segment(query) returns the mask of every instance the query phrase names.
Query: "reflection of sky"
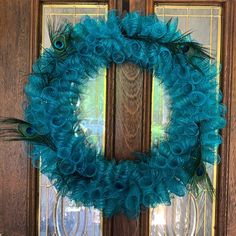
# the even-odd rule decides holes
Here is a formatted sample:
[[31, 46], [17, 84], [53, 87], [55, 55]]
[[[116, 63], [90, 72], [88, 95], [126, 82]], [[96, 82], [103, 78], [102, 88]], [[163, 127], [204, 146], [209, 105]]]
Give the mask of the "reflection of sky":
[[81, 126], [83, 129], [88, 135], [88, 136], [92, 135], [93, 136], [95, 135], [102, 136], [104, 131], [104, 120], [100, 119], [101, 120], [88, 119], [81, 121]]
[[104, 120], [100, 120], [86, 119], [87, 120], [83, 120], [80, 124], [81, 127], [85, 133], [88, 141], [91, 143], [96, 144], [98, 151], [102, 148], [103, 143], [104, 125], [105, 125]]

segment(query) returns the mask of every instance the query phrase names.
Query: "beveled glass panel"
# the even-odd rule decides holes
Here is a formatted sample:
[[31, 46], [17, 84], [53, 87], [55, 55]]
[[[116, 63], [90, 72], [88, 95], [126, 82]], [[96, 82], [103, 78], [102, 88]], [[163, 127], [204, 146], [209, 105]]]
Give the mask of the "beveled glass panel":
[[[45, 176], [40, 175], [39, 180], [39, 235], [46, 236], [58, 235], [59, 236], [78, 236], [82, 235], [91, 236], [98, 236], [102, 235], [102, 214], [97, 210], [93, 208], [86, 208], [66, 199], [68, 198], [61, 198]], [[81, 125], [89, 140], [96, 144], [97, 148], [103, 150], [104, 146], [105, 118], [105, 109], [106, 73], [106, 69], [101, 69], [99, 74], [94, 78], [90, 78], [82, 100], [76, 104], [82, 109], [83, 115]], [[78, 22], [83, 16], [88, 15], [95, 18], [100, 17], [106, 18], [108, 6], [107, 5], [101, 4], [70, 4], [66, 5], [43, 5], [42, 20], [42, 50], [45, 48], [50, 47], [50, 42], [47, 30], [47, 17], [54, 17], [54, 21], [66, 19], [73, 23]]]
[[[171, 235], [187, 236], [194, 235], [205, 236], [214, 235], [215, 217], [215, 196], [211, 202], [206, 192], [202, 192], [198, 198], [197, 198], [190, 193], [186, 197], [182, 198], [175, 197], [172, 201], [172, 205], [168, 207], [162, 205], [150, 210], [150, 235], [153, 236]], [[159, 4], [155, 6], [155, 12], [161, 19], [168, 20], [173, 17], [179, 17], [179, 27], [182, 32], [185, 32], [191, 29], [193, 39], [197, 40], [209, 48], [210, 53], [216, 58], [217, 62], [220, 62], [221, 29], [221, 8], [216, 6], [201, 6], [165, 5]], [[169, 120], [168, 101], [168, 94], [167, 96], [160, 83], [155, 79], [153, 84], [152, 115], [152, 142], [159, 142], [163, 137], [165, 128]], [[216, 181], [217, 173], [217, 167], [213, 166], [207, 165], [207, 170], [215, 188], [217, 187]]]

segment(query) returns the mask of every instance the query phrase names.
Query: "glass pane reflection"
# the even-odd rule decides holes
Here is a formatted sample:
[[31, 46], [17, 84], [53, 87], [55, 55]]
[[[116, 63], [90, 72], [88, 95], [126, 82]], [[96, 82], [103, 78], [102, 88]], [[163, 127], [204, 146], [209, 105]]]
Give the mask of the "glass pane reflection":
[[[203, 236], [214, 235], [215, 215], [215, 199], [211, 202], [206, 193], [203, 191], [197, 199], [191, 194], [190, 194], [184, 198], [173, 198], [171, 207], [160, 206], [150, 210], [150, 236], [176, 235], [183, 236], [196, 235]], [[208, 47], [212, 55], [214, 55], [218, 62], [220, 61], [221, 27], [221, 8], [216, 6], [185, 6], [181, 5], [177, 6], [169, 5], [163, 5], [159, 4], [155, 6], [155, 13], [162, 19], [167, 20], [173, 17], [179, 17], [179, 27], [182, 32], [185, 32], [191, 29], [193, 38]], [[167, 125], [169, 113], [167, 106], [168, 102], [168, 97], [165, 93], [162, 86], [155, 80], [153, 84], [152, 135], [152, 142], [159, 142], [163, 138], [165, 126]], [[216, 182], [217, 168], [209, 165], [207, 167], [208, 173], [216, 189]]]
[[[93, 208], [86, 208], [68, 200], [69, 199], [59, 197], [54, 187], [53, 187], [45, 176], [40, 175], [39, 186], [39, 235], [44, 236], [58, 235], [59, 236], [78, 236], [82, 235], [91, 236], [98, 236], [102, 235], [102, 214], [97, 210]], [[106, 69], [102, 69], [96, 78], [90, 78], [82, 100], [76, 104], [83, 110], [83, 115], [81, 125], [86, 134], [91, 142], [95, 143], [99, 149], [103, 150], [104, 146], [105, 116]], [[47, 30], [47, 18], [53, 16], [57, 20], [61, 20], [66, 19], [73, 23], [78, 22], [83, 16], [88, 15], [95, 17], [106, 17], [107, 11], [107, 5], [101, 4], [70, 4], [66, 5], [43, 5], [42, 40], [42, 48], [46, 48], [50, 46], [50, 42]]]

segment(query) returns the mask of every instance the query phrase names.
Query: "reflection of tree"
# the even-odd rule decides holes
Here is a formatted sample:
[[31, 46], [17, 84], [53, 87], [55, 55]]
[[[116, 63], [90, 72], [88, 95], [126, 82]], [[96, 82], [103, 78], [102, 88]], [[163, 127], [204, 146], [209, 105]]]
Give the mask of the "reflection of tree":
[[[84, 235], [83, 232], [87, 235], [100, 235], [101, 215], [99, 211], [93, 208], [87, 208], [80, 205], [76, 205], [73, 201], [71, 201], [67, 198], [57, 197], [56, 191], [54, 187], [45, 187], [49, 185], [49, 180], [44, 176], [42, 179], [44, 187], [43, 187], [45, 194], [47, 191], [47, 198], [46, 195], [42, 196], [41, 203], [41, 207], [40, 228], [40, 236], [52, 236], [56, 235], [65, 236], [67, 231], [67, 235], [76, 235], [74, 236]], [[56, 204], [56, 215], [54, 215], [53, 209]]]
[[40, 235], [42, 236], [51, 235], [49, 236], [55, 235], [55, 231], [53, 217], [53, 207], [55, 200], [55, 191], [54, 187], [52, 187], [47, 177], [43, 175], [41, 175], [41, 196], [40, 203], [41, 201], [40, 209], [41, 207], [40, 218]]
[[166, 95], [164, 91], [163, 85], [158, 82], [156, 78], [154, 79], [153, 94], [153, 101], [152, 99], [153, 104], [153, 108], [152, 133], [152, 140], [153, 144], [157, 144], [164, 138], [164, 134], [165, 126], [167, 125], [169, 113], [167, 105], [169, 99]]
[[164, 137], [164, 130], [163, 125], [160, 125], [155, 123], [153, 124], [152, 125], [152, 140], [153, 144], [158, 144]]

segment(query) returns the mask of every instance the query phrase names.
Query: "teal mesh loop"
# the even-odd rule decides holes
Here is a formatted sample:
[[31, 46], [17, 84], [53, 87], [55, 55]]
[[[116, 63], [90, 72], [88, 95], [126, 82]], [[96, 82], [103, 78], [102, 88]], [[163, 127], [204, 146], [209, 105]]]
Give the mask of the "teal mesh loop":
[[[122, 18], [116, 11], [110, 11], [106, 20], [85, 17], [80, 23], [63, 25], [65, 45], [55, 45], [64, 48], [60, 51], [53, 46], [45, 50], [33, 66], [33, 71], [24, 90], [29, 103], [25, 108], [25, 115], [26, 119], [38, 133], [48, 135], [56, 147], [53, 152], [49, 147], [33, 144], [33, 150], [29, 156], [36, 167], [47, 176], [61, 196], [67, 196], [71, 199], [86, 206], [93, 206], [103, 211], [104, 215], [110, 217], [115, 214], [124, 213], [130, 218], [137, 217], [143, 207], [153, 207], [159, 204], [170, 205], [172, 196], [184, 196], [189, 189], [197, 163], [203, 161], [212, 164], [219, 163], [220, 157], [216, 153], [216, 149], [222, 141], [217, 131], [226, 125], [224, 117], [226, 109], [222, 102], [222, 94], [218, 92], [218, 83], [216, 79], [218, 68], [208, 57], [189, 55], [190, 46], [197, 42], [192, 40], [190, 35], [183, 35], [178, 29], [178, 19], [174, 19], [168, 23], [162, 21], [154, 15], [148, 16], [142, 16], [137, 13], [131, 13]], [[112, 63], [119, 64], [130, 62], [150, 71], [158, 82], [162, 84], [167, 95], [170, 109], [170, 121], [165, 131], [165, 138], [155, 145], [146, 153], [134, 153], [135, 159], [117, 162], [113, 160], [106, 160], [101, 151], [91, 144], [81, 128], [82, 112], [76, 104], [82, 101], [82, 95], [87, 83], [91, 77], [95, 78], [101, 68], [108, 68]]]

